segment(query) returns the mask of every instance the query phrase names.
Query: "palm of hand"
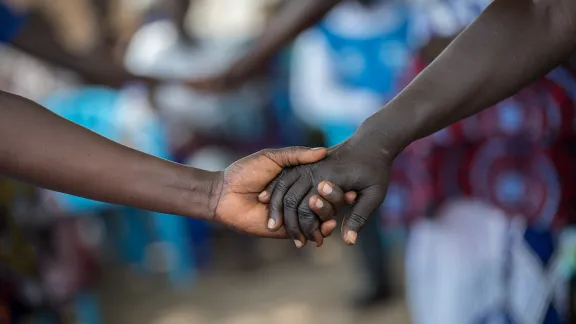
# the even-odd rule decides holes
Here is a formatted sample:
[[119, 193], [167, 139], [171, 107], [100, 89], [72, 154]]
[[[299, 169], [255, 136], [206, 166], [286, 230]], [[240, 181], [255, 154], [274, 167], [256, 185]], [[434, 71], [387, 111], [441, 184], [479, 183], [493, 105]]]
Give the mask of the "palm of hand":
[[266, 155], [260, 154], [256, 154], [247, 157], [236, 162], [227, 168], [222, 175], [222, 187], [219, 201], [215, 213], [214, 220], [240, 232], [259, 237], [286, 238], [286, 233], [283, 228], [276, 232], [272, 232], [267, 229], [268, 213], [268, 205], [258, 202], [258, 196], [269, 182], [273, 180], [282, 170], [280, 166]]

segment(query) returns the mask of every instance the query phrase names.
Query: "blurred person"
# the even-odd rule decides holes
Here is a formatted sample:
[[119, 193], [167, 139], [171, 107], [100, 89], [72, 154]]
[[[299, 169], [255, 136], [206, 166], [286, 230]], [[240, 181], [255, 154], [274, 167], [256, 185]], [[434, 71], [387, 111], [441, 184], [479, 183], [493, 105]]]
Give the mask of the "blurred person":
[[[241, 141], [251, 141], [261, 136], [265, 126], [262, 111], [263, 101], [260, 97], [258, 84], [252, 83], [235, 92], [221, 95], [210, 95], [187, 88], [185, 83], [188, 78], [217, 73], [220, 67], [227, 64], [242, 50], [244, 40], [226, 39], [203, 39], [197, 36], [185, 26], [185, 19], [189, 14], [189, 1], [173, 1], [165, 19], [159, 19], [144, 25], [137, 31], [129, 45], [125, 61], [127, 68], [134, 73], [155, 78], [162, 78], [169, 81], [161, 83], [152, 92], [155, 103], [158, 107], [163, 118], [175, 131], [175, 137], [186, 139], [195, 133]], [[190, 100], [196, 104], [190, 105]]]
[[[398, 83], [409, 60], [411, 49], [409, 35], [409, 13], [406, 5], [398, 1], [377, 1], [372, 3], [354, 2], [345, 2], [335, 7], [322, 22], [306, 31], [296, 39], [293, 48], [291, 78], [291, 97], [297, 116], [305, 122], [321, 129], [324, 133], [330, 146], [337, 145], [351, 136], [363, 120], [376, 111], [396, 93]], [[366, 307], [387, 299], [392, 295], [392, 288], [387, 275], [384, 246], [384, 241], [380, 236], [379, 216], [374, 216], [359, 241], [359, 253], [367, 279], [363, 293], [355, 302], [356, 307]]]
[[[421, 282], [431, 274], [426, 270], [436, 261], [422, 255], [433, 243], [424, 243], [421, 237], [431, 236], [443, 226], [458, 223], [450, 213], [463, 219], [471, 216], [479, 200], [499, 215], [498, 227], [486, 217], [477, 216], [468, 222], [476, 229], [492, 224], [494, 233], [472, 234], [464, 228], [446, 242], [466, 248], [477, 249], [483, 240], [494, 243], [491, 258], [486, 253], [490, 251], [467, 252], [478, 257], [466, 262], [456, 259], [446, 262], [447, 266], [459, 269], [461, 274], [470, 274], [470, 264], [487, 271], [473, 275], [451, 276], [451, 280], [461, 280], [460, 284], [444, 285], [446, 292], [450, 291], [454, 294], [436, 307], [435, 316], [428, 316], [420, 300], [418, 315], [421, 323], [435, 323], [442, 316], [455, 316], [449, 322], [489, 321], [499, 319], [510, 322], [556, 323], [566, 320], [566, 278], [561, 267], [561, 243], [558, 238], [573, 219], [572, 185], [573, 173], [567, 167], [573, 160], [571, 149], [576, 132], [570, 126], [575, 110], [573, 98], [576, 91], [568, 85], [576, 80], [572, 71], [557, 67], [553, 72], [529, 85], [515, 95], [497, 104], [491, 109], [453, 125], [421, 141], [420, 148], [426, 150], [434, 194], [430, 199], [434, 219], [418, 222], [411, 236], [408, 255], [409, 283]], [[415, 62], [412, 76], [416, 76], [439, 54], [450, 40], [436, 39], [424, 48]], [[473, 290], [482, 297], [473, 302], [459, 297], [474, 286], [479, 287]], [[409, 290], [425, 295], [425, 288], [409, 284]], [[455, 307], [450, 313], [437, 311], [443, 307]], [[539, 307], [526, 307], [527, 302], [538, 303]], [[519, 286], [532, 289], [533, 293], [522, 291]], [[471, 242], [466, 245], [457, 242], [467, 239]], [[469, 199], [454, 203], [461, 196]], [[545, 285], [541, 281], [545, 277], [550, 279]], [[438, 224], [435, 228], [427, 223]], [[438, 281], [443, 276], [438, 273]]]

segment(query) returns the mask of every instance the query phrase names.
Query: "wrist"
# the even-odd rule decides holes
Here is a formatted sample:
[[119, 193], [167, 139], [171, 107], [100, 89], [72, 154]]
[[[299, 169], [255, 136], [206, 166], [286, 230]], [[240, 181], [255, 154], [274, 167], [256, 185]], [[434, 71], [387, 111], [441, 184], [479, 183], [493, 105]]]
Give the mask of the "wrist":
[[180, 215], [198, 219], [211, 221], [214, 217], [216, 208], [218, 204], [223, 184], [222, 179], [222, 172], [213, 172], [186, 167], [185, 168], [184, 174], [180, 175], [175, 185], [177, 192], [179, 210], [181, 210]]
[[367, 139], [365, 144], [373, 146], [384, 154], [394, 158], [413, 142], [419, 139], [429, 135], [435, 131], [439, 124], [437, 110], [438, 107], [447, 106], [438, 104], [439, 100], [432, 95], [428, 95], [421, 93], [417, 96], [407, 93], [401, 93], [378, 112], [364, 121], [359, 130], [354, 134]]
[[399, 131], [395, 129], [397, 125], [391, 125], [387, 122], [381, 120], [376, 114], [363, 122], [359, 128], [347, 142], [348, 142], [356, 147], [363, 147], [370, 151], [375, 153], [377, 157], [386, 160], [393, 160], [409, 143]]

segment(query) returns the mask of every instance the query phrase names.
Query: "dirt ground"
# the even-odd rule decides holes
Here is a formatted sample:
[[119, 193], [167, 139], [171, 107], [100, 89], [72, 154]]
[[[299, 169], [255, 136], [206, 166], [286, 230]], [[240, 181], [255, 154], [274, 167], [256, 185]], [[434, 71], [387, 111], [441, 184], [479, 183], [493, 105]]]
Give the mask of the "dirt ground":
[[[228, 244], [220, 245], [213, 266], [198, 275], [194, 286], [181, 292], [174, 292], [162, 278], [140, 277], [129, 271], [110, 271], [104, 278], [101, 290], [102, 309], [105, 323], [114, 324], [178, 324], [211, 323], [234, 324], [308, 324], [317, 323], [344, 324], [383, 323], [400, 324], [409, 323], [407, 311], [403, 298], [399, 297], [392, 301], [363, 312], [352, 311], [350, 299], [358, 292], [359, 280], [354, 274], [358, 269], [350, 250], [335, 240], [331, 240], [321, 250], [310, 247], [295, 254], [293, 246], [281, 241], [264, 241], [258, 244], [259, 255], [264, 256], [258, 267], [249, 271], [238, 271], [238, 253]], [[398, 290], [402, 292], [401, 262], [395, 261], [392, 270]], [[394, 260], [402, 260], [399, 254]]]

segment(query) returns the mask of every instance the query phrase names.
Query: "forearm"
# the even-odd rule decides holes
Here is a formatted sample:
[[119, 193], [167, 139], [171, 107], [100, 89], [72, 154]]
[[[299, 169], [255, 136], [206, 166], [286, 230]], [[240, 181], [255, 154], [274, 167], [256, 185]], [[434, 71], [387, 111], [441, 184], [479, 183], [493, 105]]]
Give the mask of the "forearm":
[[392, 101], [382, 110], [367, 120], [362, 127], [363, 131], [371, 133], [378, 150], [384, 147], [395, 155], [412, 141], [429, 135], [453, 123], [489, 107], [513, 94], [529, 83], [544, 75], [564, 60], [576, 48], [576, 3], [569, 0], [544, 0], [540, 1], [520, 0], [497, 0], [468, 28], [426, 69]]
[[294, 39], [297, 35], [323, 18], [326, 13], [342, 0], [292, 0], [286, 6], [271, 22], [266, 28], [263, 34], [257, 39], [255, 43], [248, 52], [237, 60], [231, 67], [228, 73], [233, 82], [241, 82], [234, 79], [245, 79], [258, 71], [268, 61], [284, 46]]
[[50, 189], [96, 200], [135, 207], [153, 211], [205, 219], [210, 219], [214, 213], [215, 203], [212, 198], [212, 185], [216, 175], [210, 172], [194, 169], [151, 156], [118, 144], [64, 119], [35, 103], [27, 99], [0, 91], [0, 173]]

